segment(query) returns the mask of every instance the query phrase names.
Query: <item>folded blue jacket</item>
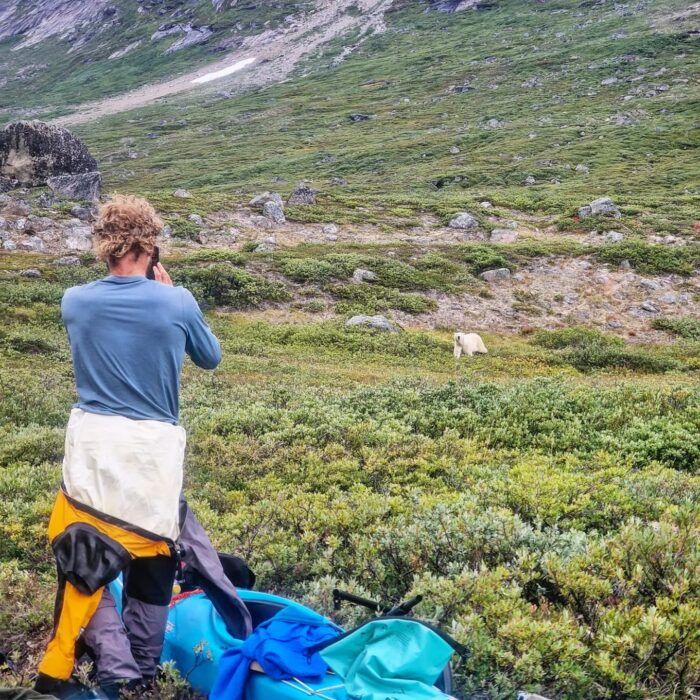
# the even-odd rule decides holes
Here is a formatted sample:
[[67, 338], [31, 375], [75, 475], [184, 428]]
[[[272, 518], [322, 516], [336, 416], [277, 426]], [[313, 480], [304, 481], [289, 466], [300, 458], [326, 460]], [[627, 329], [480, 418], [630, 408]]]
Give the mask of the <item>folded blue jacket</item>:
[[221, 657], [216, 681], [209, 696], [210, 700], [242, 700], [245, 696], [245, 689], [252, 662], [257, 662], [268, 675], [276, 680], [286, 680], [296, 678], [306, 682], [320, 682], [327, 672], [328, 666], [318, 653], [308, 654], [309, 649], [341, 634], [341, 630], [323, 617], [311, 611], [285, 608], [268, 620], [260, 624], [240, 647], [228, 650]]

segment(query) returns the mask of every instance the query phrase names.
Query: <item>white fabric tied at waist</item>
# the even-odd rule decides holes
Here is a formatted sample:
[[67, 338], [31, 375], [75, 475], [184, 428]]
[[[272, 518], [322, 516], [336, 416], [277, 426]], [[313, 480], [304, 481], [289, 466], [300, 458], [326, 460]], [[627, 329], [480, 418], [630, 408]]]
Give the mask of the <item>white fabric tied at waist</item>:
[[183, 427], [155, 420], [135, 420], [124, 417], [95, 414], [74, 408], [71, 412], [66, 433], [63, 479], [67, 494], [75, 500], [100, 512], [120, 519], [154, 534], [174, 540], [179, 536], [179, 502], [183, 481], [183, 469], [186, 435]]

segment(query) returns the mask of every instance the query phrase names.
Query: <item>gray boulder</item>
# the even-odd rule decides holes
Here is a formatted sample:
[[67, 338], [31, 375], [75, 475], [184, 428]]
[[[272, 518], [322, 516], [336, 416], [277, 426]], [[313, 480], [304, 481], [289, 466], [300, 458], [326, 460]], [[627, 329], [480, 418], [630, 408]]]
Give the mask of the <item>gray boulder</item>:
[[190, 192], [184, 189], [176, 189], [172, 194], [172, 196], [176, 198], [187, 199], [191, 199], [193, 196]]
[[357, 122], [368, 121], [370, 118], [370, 116], [365, 114], [355, 113], [357, 114], [351, 114], [348, 118], [353, 122]]
[[45, 242], [40, 238], [36, 236], [31, 236], [24, 239], [17, 244], [17, 248], [21, 250], [33, 252], [44, 252], [46, 248]]
[[507, 268], [496, 268], [498, 269], [488, 270], [483, 272], [478, 276], [482, 279], [488, 282], [495, 282], [509, 279], [511, 276], [511, 271]]
[[449, 150], [449, 153], [452, 155], [456, 155], [460, 153], [460, 151], [459, 147], [455, 146], [451, 146]]
[[68, 230], [63, 240], [63, 246], [69, 250], [82, 251], [89, 251], [92, 247], [92, 243], [91, 228], [88, 226], [78, 226]]
[[99, 172], [94, 171], [87, 173], [83, 173], [72, 175], [65, 175], [50, 177], [47, 180], [47, 185], [55, 195], [68, 199], [86, 201], [95, 201], [99, 199], [101, 188], [101, 176]]
[[249, 205], [252, 208], [261, 210], [267, 202], [271, 201], [283, 206], [283, 198], [279, 193], [266, 191], [256, 196], [250, 200]]
[[616, 231], [609, 231], [604, 234], [604, 240], [609, 243], [615, 243], [623, 241], [625, 237], [623, 233]]
[[536, 183], [536, 182], [535, 178], [531, 175], [530, 175], [526, 177], [524, 181], [525, 184], [532, 185]]
[[0, 176], [0, 193], [4, 193], [9, 191], [15, 188], [19, 184], [17, 180], [14, 180], [8, 177]]
[[290, 196], [287, 203], [293, 205], [311, 205], [316, 203], [316, 196], [319, 191], [312, 189], [305, 185], [299, 185]]
[[580, 218], [585, 218], [589, 216], [610, 216], [617, 219], [622, 217], [619, 209], [610, 198], [601, 198], [591, 202], [590, 204], [580, 208], [578, 213]]
[[358, 268], [353, 272], [352, 279], [354, 283], [372, 282], [376, 281], [377, 277], [375, 273], [369, 270]]
[[575, 168], [575, 171], [579, 173], [584, 173], [584, 174], [589, 172], [589, 168], [587, 165], [583, 164], [577, 164]]
[[13, 240], [9, 239], [5, 239], [3, 242], [2, 246], [4, 250], [9, 251], [13, 251], [17, 249], [17, 245]]
[[27, 278], [39, 278], [43, 275], [40, 270], [34, 268], [30, 268], [25, 270], [20, 273], [20, 276]]
[[496, 243], [513, 243], [518, 240], [519, 236], [518, 232], [512, 229], [495, 229], [491, 231], [490, 237], [490, 241]]
[[275, 223], [279, 225], [286, 223], [283, 205], [275, 201], [267, 201], [263, 206], [263, 216]]
[[188, 216], [188, 220], [198, 226], [202, 226], [204, 223], [203, 219], [200, 214], [193, 213]]
[[449, 221], [449, 227], [459, 229], [473, 229], [479, 227], [479, 220], [472, 215], [466, 212], [459, 212]]
[[51, 263], [56, 266], [80, 266], [82, 261], [76, 256], [70, 256], [64, 256], [56, 259]]
[[324, 225], [322, 230], [325, 235], [334, 235], [338, 233], [338, 226], [333, 223], [328, 224]]
[[645, 300], [639, 307], [644, 311], [650, 313], [658, 313], [659, 309], [654, 302], [650, 300]]
[[84, 206], [77, 205], [71, 208], [70, 212], [72, 216], [82, 221], [92, 221], [96, 217], [97, 213], [97, 209], [94, 205]]
[[381, 315], [372, 316], [362, 315], [357, 315], [347, 320], [345, 324], [346, 327], [366, 327], [385, 332], [397, 333], [400, 330], [395, 326], [385, 317]]
[[68, 130], [41, 122], [17, 122], [9, 125], [0, 132], [0, 176], [18, 180], [21, 184], [32, 185], [44, 185], [50, 177], [87, 173], [91, 173], [97, 170], [97, 163], [84, 144], [72, 135]]

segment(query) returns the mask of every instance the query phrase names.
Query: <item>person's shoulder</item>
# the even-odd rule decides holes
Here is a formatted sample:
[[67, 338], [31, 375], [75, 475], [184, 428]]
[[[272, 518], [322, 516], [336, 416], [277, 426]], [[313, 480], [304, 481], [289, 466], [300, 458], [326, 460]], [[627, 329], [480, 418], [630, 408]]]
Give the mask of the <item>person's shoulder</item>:
[[74, 286], [69, 288], [64, 291], [62, 299], [63, 302], [80, 299], [82, 297], [88, 296], [94, 292], [102, 280], [96, 280], [96, 281]]

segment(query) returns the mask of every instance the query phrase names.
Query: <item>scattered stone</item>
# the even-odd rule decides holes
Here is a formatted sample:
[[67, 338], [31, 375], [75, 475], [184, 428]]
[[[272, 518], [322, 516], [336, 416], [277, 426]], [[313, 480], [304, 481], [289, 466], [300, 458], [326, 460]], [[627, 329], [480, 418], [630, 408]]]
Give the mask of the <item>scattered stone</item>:
[[305, 185], [299, 185], [292, 193], [289, 198], [287, 203], [293, 205], [311, 205], [316, 203], [316, 196], [319, 190], [315, 190]]
[[490, 241], [494, 243], [513, 243], [517, 241], [520, 235], [515, 231], [511, 229], [495, 229], [491, 231], [490, 237]]
[[165, 239], [168, 239], [172, 237], [173, 231], [172, 226], [168, 224], [166, 224], [163, 228], [161, 232], [161, 236]]
[[342, 177], [335, 176], [331, 178], [330, 183], [335, 186], [343, 186], [347, 185], [347, 181], [346, 179]]
[[334, 242], [338, 240], [338, 236], [333, 234], [327, 234], [325, 237], [326, 240], [330, 242]]
[[16, 216], [20, 216], [25, 217], [31, 215], [31, 207], [23, 200], [12, 200], [5, 208], [5, 213]]
[[34, 268], [30, 268], [25, 270], [20, 273], [20, 276], [27, 278], [39, 278], [43, 275], [40, 270]]
[[460, 153], [460, 149], [456, 146], [451, 146], [449, 150], [449, 153], [452, 155], [456, 155]]
[[93, 205], [87, 206], [83, 206], [77, 205], [71, 208], [70, 212], [72, 216], [82, 221], [93, 221], [97, 214], [97, 208]]
[[524, 183], [528, 185], [532, 185], [536, 183], [536, 182], [535, 178], [531, 175], [525, 178]]
[[376, 281], [377, 277], [375, 273], [369, 270], [358, 268], [353, 273], [352, 277], [352, 281], [355, 283], [371, 282]]
[[261, 210], [267, 202], [271, 201], [283, 206], [283, 198], [279, 193], [266, 191], [250, 199], [249, 206], [252, 208]]
[[450, 85], [447, 90], [452, 93], [459, 94], [465, 93], [474, 90], [474, 87], [467, 83], [464, 83], [460, 85]]
[[44, 252], [46, 248], [45, 242], [40, 238], [36, 236], [31, 236], [24, 239], [17, 244], [17, 249], [34, 252]]
[[190, 192], [184, 189], [176, 189], [172, 194], [172, 196], [176, 198], [186, 199], [190, 199], [194, 196]]
[[485, 209], [489, 209], [493, 207], [493, 204], [489, 201], [482, 201], [481, 203], [480, 201], [480, 206]]
[[679, 300], [677, 294], [673, 293], [667, 293], [660, 297], [661, 301], [668, 304], [676, 304]]
[[13, 241], [10, 239], [8, 239], [3, 241], [3, 249], [9, 251], [13, 251], [17, 249], [17, 244]]
[[587, 165], [583, 164], [579, 164], [575, 166], [575, 171], [579, 173], [583, 173], [585, 174], [589, 173], [589, 168]]
[[614, 204], [612, 200], [608, 198], [600, 198], [579, 209], [578, 214], [580, 218], [585, 218], [592, 215], [597, 216], [611, 216], [617, 219], [621, 218], [621, 213], [618, 207]]
[[41, 122], [27, 122], [23, 121], [10, 124], [0, 132], [0, 175], [17, 180], [22, 184], [36, 186], [46, 184], [48, 178], [58, 176], [90, 173], [97, 170], [97, 163], [84, 144], [72, 135], [68, 130]]
[[24, 231], [26, 227], [27, 223], [26, 219], [24, 218], [20, 218], [15, 221], [15, 229], [18, 231]]
[[369, 115], [357, 113], [358, 114], [351, 114], [348, 118], [353, 122], [358, 122], [367, 121], [371, 118], [370, 117]]
[[676, 244], [681, 240], [675, 236], [671, 235], [668, 235], [663, 238], [663, 243], [667, 245], [674, 245]]
[[504, 123], [495, 118], [491, 118], [484, 123], [483, 128], [492, 129], [497, 129], [503, 127]]
[[538, 77], [534, 77], [529, 79], [528, 79], [521, 83], [521, 87], [529, 89], [542, 85]]
[[188, 220], [196, 225], [200, 226], [204, 225], [204, 223], [203, 219], [200, 214], [193, 213], [188, 216]]
[[511, 278], [511, 271], [507, 268], [496, 268], [498, 269], [488, 270], [483, 272], [478, 276], [482, 279], [488, 282], [495, 282], [505, 280]]
[[269, 238], [261, 242], [254, 248], [253, 252], [257, 253], [261, 253], [272, 252], [276, 250], [278, 246], [274, 238]]
[[659, 311], [658, 307], [657, 307], [652, 300], [648, 300], [643, 302], [640, 306], [641, 309], [649, 313], [658, 313]]
[[286, 219], [283, 206], [279, 203], [275, 201], [267, 201], [263, 206], [263, 216], [275, 223], [279, 225], [286, 223]]
[[256, 227], [264, 229], [273, 229], [274, 225], [273, 221], [268, 218], [264, 216], [252, 216], [251, 221]]
[[477, 218], [466, 212], [458, 212], [449, 222], [449, 227], [457, 229], [473, 229], [479, 227], [479, 222]]
[[601, 81], [601, 86], [608, 86], [616, 84], [619, 80], [615, 77], [610, 77]]
[[639, 280], [638, 285], [643, 288], [649, 290], [655, 290], [659, 289], [659, 285], [656, 281], [648, 279], [643, 278]]
[[99, 199], [101, 188], [101, 176], [99, 172], [93, 170], [93, 172], [70, 175], [64, 175], [47, 178], [47, 184], [50, 190], [57, 196], [73, 200], [90, 201], [95, 201]]
[[395, 326], [385, 317], [381, 315], [372, 316], [362, 315], [357, 315], [347, 320], [345, 324], [346, 327], [367, 327], [372, 329], [387, 332], [396, 333], [400, 330]]
[[0, 176], [0, 193], [4, 193], [9, 191], [15, 188], [19, 184], [17, 180], [2, 176]]
[[82, 261], [76, 256], [68, 255], [70, 256], [64, 256], [56, 259], [51, 263], [56, 266], [80, 266]]
[[331, 223], [324, 225], [322, 229], [322, 232], [327, 235], [332, 235], [337, 234], [339, 229], [338, 228], [334, 223]]
[[617, 243], [623, 241], [625, 237], [623, 233], [615, 231], [609, 231], [604, 234], [604, 238], [607, 243]]
[[625, 259], [621, 261], [620, 266], [621, 269], [629, 270], [633, 267], [632, 266], [629, 260]]
[[65, 248], [70, 250], [87, 251], [92, 248], [92, 244], [91, 227], [81, 226], [69, 230], [63, 242]]

